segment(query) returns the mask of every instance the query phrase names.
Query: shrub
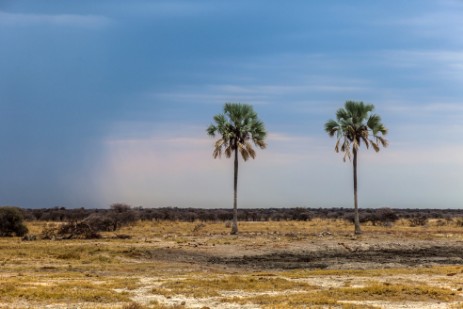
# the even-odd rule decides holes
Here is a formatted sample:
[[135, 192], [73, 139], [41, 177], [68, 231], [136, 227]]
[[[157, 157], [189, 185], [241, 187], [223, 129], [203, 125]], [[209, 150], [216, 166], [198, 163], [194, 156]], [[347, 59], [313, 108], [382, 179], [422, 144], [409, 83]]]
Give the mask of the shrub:
[[421, 226], [425, 226], [428, 222], [428, 218], [426, 215], [422, 214], [414, 214], [408, 219], [411, 227]]
[[101, 238], [101, 235], [93, 228], [87, 224], [83, 222], [77, 222], [75, 223], [67, 223], [61, 226], [58, 233], [63, 239], [92, 239]]
[[[355, 220], [354, 222], [355, 214], [352, 212], [348, 212], [344, 214], [343, 213], [342, 219], [353, 224], [354, 224]], [[365, 213], [361, 211], [359, 213], [359, 219], [360, 223], [365, 223], [370, 220], [368, 214]]]
[[29, 231], [23, 222], [23, 217], [21, 212], [18, 208], [14, 207], [0, 207], [0, 236], [12, 236], [14, 235], [22, 237]]
[[110, 210], [108, 215], [113, 221], [113, 230], [115, 231], [121, 227], [133, 223], [138, 219], [136, 213], [131, 207], [131, 206], [126, 204], [120, 203], [115, 203], [110, 206]]
[[397, 215], [392, 209], [388, 208], [381, 208], [376, 210], [375, 210], [373, 214], [371, 214], [370, 220], [374, 226], [380, 224], [384, 226], [389, 226], [400, 218]]
[[93, 213], [85, 219], [83, 221], [94, 229], [98, 231], [113, 231], [114, 229], [115, 223], [113, 218], [107, 214], [99, 213]]
[[55, 226], [47, 227], [42, 231], [41, 236], [42, 239], [49, 239], [53, 240], [58, 239], [94, 239], [101, 238], [101, 235], [93, 228], [85, 222], [69, 222], [57, 227]]
[[136, 211], [132, 209], [129, 205], [119, 203], [111, 205], [110, 209], [103, 212], [96, 212], [91, 214], [86, 218], [82, 222], [86, 224], [94, 230], [97, 231], [115, 231], [123, 226], [128, 225], [136, 221], [138, 218]]

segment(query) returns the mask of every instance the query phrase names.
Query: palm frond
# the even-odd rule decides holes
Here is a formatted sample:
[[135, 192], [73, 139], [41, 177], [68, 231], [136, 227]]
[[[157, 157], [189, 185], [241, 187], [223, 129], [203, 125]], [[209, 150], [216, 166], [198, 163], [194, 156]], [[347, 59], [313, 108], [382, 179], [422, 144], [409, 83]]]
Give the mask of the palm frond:
[[265, 149], [267, 145], [263, 139], [254, 139], [253, 141], [255, 145], [262, 149]]
[[234, 147], [230, 144], [225, 148], [224, 152], [226, 157], [229, 158], [232, 156], [233, 152], [235, 149], [235, 147]]
[[380, 149], [377, 143], [372, 140], [370, 140], [370, 142], [376, 152], [379, 152]]
[[215, 148], [221, 148], [223, 144], [224, 145], [226, 143], [224, 139], [223, 138], [218, 140], [217, 140], [215, 144]]
[[350, 162], [351, 158], [351, 152], [349, 147], [345, 147], [346, 150], [344, 154], [343, 160], [345, 163], [346, 159], [349, 159]]
[[362, 128], [359, 135], [360, 135], [359, 146], [360, 144], [360, 140], [364, 140], [363, 141], [367, 149], [369, 148], [369, 134], [367, 129], [366, 128]]
[[251, 144], [248, 142], [247, 142], [243, 145], [245, 145], [246, 150], [251, 158], [254, 159], [255, 159], [256, 155], [256, 153], [254, 149], [253, 149]]
[[329, 120], [325, 125], [325, 130], [329, 135], [329, 136], [333, 137], [336, 133], [340, 131], [340, 127], [339, 123], [334, 120]]
[[336, 121], [331, 119], [325, 123], [325, 130], [330, 137], [337, 136], [335, 151], [344, 153], [343, 161], [347, 159], [351, 160], [353, 150], [358, 151], [362, 143], [368, 148], [371, 144], [375, 151], [379, 151], [379, 146], [387, 147], [388, 141], [383, 137], [388, 133], [387, 129], [381, 122], [381, 116], [371, 113], [374, 109], [374, 105], [361, 102], [351, 101], [346, 101], [344, 107], [336, 110]]
[[247, 150], [246, 146], [244, 144], [240, 143], [237, 144], [238, 150], [240, 153], [244, 161], [247, 161], [250, 156], [250, 154]]
[[339, 146], [341, 139], [338, 139], [335, 146], [335, 152], [338, 153], [339, 151]]
[[367, 124], [368, 128], [372, 130], [374, 135], [375, 134], [376, 134], [378, 129], [378, 125], [381, 123], [381, 119], [379, 115], [373, 114], [368, 118]]
[[222, 148], [220, 147], [215, 147], [213, 153], [213, 157], [214, 159], [218, 157], [220, 158], [222, 153]]
[[388, 141], [381, 136], [377, 136], [375, 137], [383, 147], [387, 147], [388, 145]]
[[206, 129], [208, 135], [212, 137], [215, 137], [215, 134], [217, 130], [217, 127], [211, 124], [207, 129], [207, 131]]

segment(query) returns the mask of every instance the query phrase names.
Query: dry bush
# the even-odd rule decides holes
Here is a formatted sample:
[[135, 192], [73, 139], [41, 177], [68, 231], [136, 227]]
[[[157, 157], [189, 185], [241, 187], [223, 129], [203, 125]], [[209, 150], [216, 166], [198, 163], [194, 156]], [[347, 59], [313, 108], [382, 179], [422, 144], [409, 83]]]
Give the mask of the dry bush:
[[456, 219], [455, 217], [455, 222], [456, 226], [461, 227], [463, 227], [463, 217], [457, 217]]
[[428, 217], [422, 214], [415, 214], [408, 219], [411, 227], [422, 226], [423, 226], [427, 225], [428, 221]]
[[23, 217], [21, 212], [18, 208], [14, 207], [0, 207], [0, 237], [9, 236], [14, 236], [12, 235], [23, 237], [28, 231], [27, 227], [23, 224]]
[[195, 226], [192, 231], [193, 233], [197, 233], [206, 226], [204, 223], [199, 223], [196, 225]]
[[94, 213], [89, 216], [83, 220], [83, 221], [94, 229], [98, 231], [114, 231], [115, 224], [116, 224], [114, 219], [109, 215], [104, 213]]
[[95, 239], [102, 238], [98, 231], [93, 228], [85, 222], [76, 222], [74, 223], [67, 223], [60, 226], [55, 226], [45, 227], [42, 232], [40, 236], [43, 239], [49, 239], [53, 240], [60, 239]]
[[371, 220], [373, 225], [377, 225], [378, 223], [384, 226], [391, 226], [394, 222], [398, 220], [399, 218], [395, 211], [389, 208], [380, 208], [375, 211], [372, 220]]

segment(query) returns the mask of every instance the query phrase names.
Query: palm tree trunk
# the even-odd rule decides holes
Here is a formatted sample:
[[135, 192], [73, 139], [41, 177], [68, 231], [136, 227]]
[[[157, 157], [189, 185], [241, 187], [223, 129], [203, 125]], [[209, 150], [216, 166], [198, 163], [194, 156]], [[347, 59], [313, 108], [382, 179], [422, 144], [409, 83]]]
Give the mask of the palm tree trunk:
[[362, 234], [362, 232], [360, 226], [359, 216], [358, 207], [358, 198], [357, 171], [357, 149], [353, 148], [353, 168], [354, 188], [354, 216], [355, 234]]
[[237, 213], [237, 191], [238, 171], [238, 149], [235, 149], [234, 166], [234, 192], [233, 213], [233, 218], [231, 234], [234, 235], [238, 234]]

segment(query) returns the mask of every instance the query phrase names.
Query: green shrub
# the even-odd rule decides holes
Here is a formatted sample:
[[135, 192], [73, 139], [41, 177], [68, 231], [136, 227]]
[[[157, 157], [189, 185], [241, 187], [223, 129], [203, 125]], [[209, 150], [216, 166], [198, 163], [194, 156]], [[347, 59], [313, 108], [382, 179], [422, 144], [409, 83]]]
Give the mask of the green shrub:
[[11, 236], [15, 235], [18, 236], [24, 236], [28, 231], [27, 227], [23, 224], [23, 217], [21, 212], [18, 208], [14, 207], [0, 207], [0, 237]]

